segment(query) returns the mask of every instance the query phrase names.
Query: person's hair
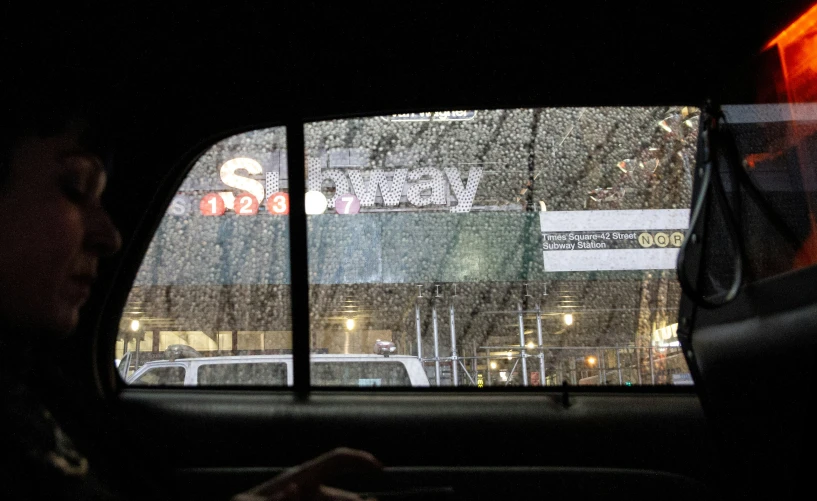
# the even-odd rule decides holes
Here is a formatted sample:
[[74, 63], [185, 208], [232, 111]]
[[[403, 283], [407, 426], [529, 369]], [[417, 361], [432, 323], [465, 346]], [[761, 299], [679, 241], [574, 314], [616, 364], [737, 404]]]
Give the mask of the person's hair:
[[56, 85], [50, 87], [41, 83], [25, 86], [15, 85], [4, 82], [0, 87], [0, 156], [0, 190], [4, 187], [9, 178], [11, 162], [16, 148], [22, 139], [29, 137], [49, 138], [66, 132], [73, 126], [81, 126], [80, 144], [83, 148], [99, 156], [107, 162], [109, 154], [109, 142], [106, 136], [107, 129], [102, 126], [102, 117], [81, 93]]

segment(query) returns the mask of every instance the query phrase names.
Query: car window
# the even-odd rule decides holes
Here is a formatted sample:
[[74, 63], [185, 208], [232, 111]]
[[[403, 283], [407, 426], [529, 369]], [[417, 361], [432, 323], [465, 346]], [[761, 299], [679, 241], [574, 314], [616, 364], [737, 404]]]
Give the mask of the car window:
[[[684, 106], [440, 111], [314, 122], [304, 125], [306, 193], [302, 195], [307, 213], [310, 353], [416, 357], [432, 386], [491, 388], [572, 385], [686, 385], [692, 382], [676, 336], [680, 288], [675, 275], [675, 261], [688, 224], [698, 128], [698, 109]], [[123, 315], [116, 356], [139, 351], [136, 365], [168, 357], [169, 346], [186, 345], [207, 357], [292, 353], [288, 219], [289, 189], [283, 128], [242, 133], [219, 142], [198, 159], [167, 212], [145, 256]], [[344, 376], [313, 371], [314, 386], [361, 385], [361, 380], [385, 378]], [[393, 384], [411, 385], [410, 379], [387, 379]]]
[[[726, 191], [732, 198], [741, 194], [741, 220], [747, 255], [748, 281], [758, 280], [817, 263], [817, 197], [817, 171], [813, 167], [817, 158], [817, 103], [791, 104], [734, 105], [724, 106], [725, 126], [734, 137], [739, 157], [733, 161], [740, 162], [748, 177], [764, 198], [760, 201], [748, 195], [745, 186], [736, 182], [727, 174], [723, 175]], [[776, 225], [761, 205], [779, 218]]]
[[130, 383], [134, 385], [157, 386], [170, 386], [183, 385], [185, 378], [185, 367], [157, 367], [151, 368]]
[[199, 386], [218, 385], [256, 385], [287, 386], [287, 364], [279, 362], [274, 363], [238, 363], [206, 364], [199, 366], [197, 373], [197, 381]]
[[[722, 107], [723, 117], [718, 123], [718, 161], [706, 188], [700, 190], [706, 220], [696, 226], [696, 234], [702, 245], [690, 247], [680, 272], [686, 280], [691, 297], [697, 302], [705, 301], [720, 305], [742, 285], [778, 275], [817, 263], [817, 235], [816, 214], [817, 172], [813, 167], [817, 142], [817, 107], [812, 103], [726, 105]], [[735, 216], [727, 218], [726, 207]], [[705, 176], [702, 169], [700, 178], [703, 186]], [[723, 201], [719, 201], [718, 192], [723, 192]]]
[[[117, 360], [130, 353], [134, 365], [179, 357], [290, 354], [292, 349], [290, 302], [289, 211], [285, 127], [274, 127], [231, 136], [213, 145], [197, 159], [168, 208], [143, 259], [123, 312], [115, 350]], [[269, 384], [286, 384], [286, 377], [271, 379]], [[235, 375], [227, 371], [223, 376], [231, 378]]]
[[698, 125], [698, 110], [690, 107], [620, 107], [446, 111], [336, 120], [306, 124], [305, 133], [308, 172], [306, 202], [310, 256], [312, 343], [333, 353], [368, 354], [386, 351], [421, 357], [432, 385], [481, 387], [581, 385], [688, 384], [691, 380], [677, 341], [676, 325], [680, 291], [673, 268], [688, 222]]
[[312, 384], [323, 386], [356, 386], [360, 387], [381, 386], [411, 386], [411, 380], [405, 366], [399, 362], [347, 362], [313, 362], [310, 367]]

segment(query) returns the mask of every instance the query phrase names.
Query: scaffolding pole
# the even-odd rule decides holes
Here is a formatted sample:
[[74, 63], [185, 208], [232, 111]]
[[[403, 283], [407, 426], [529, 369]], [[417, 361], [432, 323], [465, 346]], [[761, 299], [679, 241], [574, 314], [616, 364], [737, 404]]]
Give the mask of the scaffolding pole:
[[508, 375], [507, 380], [505, 386], [508, 386], [519, 363], [520, 359], [516, 359], [516, 360], [509, 374]]
[[538, 302], [536, 305], [536, 313], [537, 329], [539, 354], [540, 376], [540, 386], [545, 386], [546, 384], [545, 364], [543, 346], [543, 336], [541, 318], [541, 310]]
[[452, 366], [452, 374], [453, 386], [458, 386], [458, 362], [456, 341], [455, 318], [455, 312], [453, 303], [449, 307], [450, 319], [451, 350]]
[[616, 349], [617, 373], [618, 371], [618, 382], [619, 386], [624, 384], [622, 374], [622, 372], [620, 354], [620, 350]]
[[432, 306], [433, 337], [434, 358], [435, 368], [435, 375], [436, 381], [438, 388], [441, 384], [439, 350], [438, 327], [438, 322], [436, 304], [435, 302]]
[[522, 363], [521, 372], [522, 370], [522, 376], [523, 386], [528, 386], [528, 379], [526, 363], [526, 357], [524, 337], [524, 329], [523, 312], [522, 308], [521, 303], [518, 303], [518, 310], [519, 332], [520, 344], [521, 348], [520, 352], [520, 356]]
[[490, 352], [487, 348], [486, 351], [486, 364], [487, 382], [487, 386], [491, 386], [492, 381], [491, 372], [491, 361]]
[[417, 356], [420, 360], [422, 365], [423, 356], [422, 358], [422, 337], [421, 328], [420, 307], [419, 302], [416, 303], [415, 314], [416, 331], [417, 341]]
[[473, 377], [472, 377], [462, 361], [461, 359], [459, 362], [462, 367], [465, 374], [474, 386], [478, 385], [477, 384]]
[[[581, 351], [588, 352], [601, 349], [605, 350], [626, 349], [634, 349], [629, 346], [617, 346], [613, 345], [609, 346], [603, 345], [605, 346], [575, 346], [571, 347], [567, 346], [552, 346], [547, 348], [550, 350]], [[485, 349], [505, 351], [510, 350], [520, 350], [520, 345], [498, 345], [496, 346], [480, 346], [479, 349]]]

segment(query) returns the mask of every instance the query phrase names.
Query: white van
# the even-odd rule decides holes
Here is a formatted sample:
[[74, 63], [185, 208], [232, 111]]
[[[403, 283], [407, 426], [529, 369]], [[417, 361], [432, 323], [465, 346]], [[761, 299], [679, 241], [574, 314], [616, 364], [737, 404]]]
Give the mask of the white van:
[[[183, 358], [172, 360], [163, 360], [147, 362], [126, 379], [129, 385], [193, 386], [236, 385], [281, 386], [293, 386], [292, 355], [248, 355], [238, 356]], [[315, 354], [310, 356], [311, 382], [314, 386], [363, 386], [428, 387], [429, 382], [421, 362], [415, 357], [404, 355], [394, 355], [387, 357], [380, 355], [339, 355]]]

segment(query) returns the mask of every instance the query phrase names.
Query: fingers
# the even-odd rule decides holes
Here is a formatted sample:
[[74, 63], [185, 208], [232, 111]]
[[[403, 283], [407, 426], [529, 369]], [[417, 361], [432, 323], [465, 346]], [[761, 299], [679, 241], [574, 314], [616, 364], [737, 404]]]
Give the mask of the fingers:
[[[248, 493], [240, 494], [234, 497], [232, 501], [300, 501], [300, 494], [294, 484], [290, 484], [287, 488], [270, 494]], [[313, 494], [312, 498], [304, 501], [364, 501], [358, 494], [340, 489], [321, 485]], [[371, 498], [365, 501], [377, 501]]]
[[[320, 486], [313, 501], [362, 501], [362, 498], [358, 494], [340, 489], [326, 486]], [[371, 501], [368, 498], [367, 501]]]
[[264, 495], [269, 495], [293, 485], [304, 500], [310, 499], [327, 479], [346, 473], [365, 471], [374, 471], [382, 469], [382, 465], [374, 456], [367, 452], [348, 448], [338, 448], [300, 465], [290, 469], [278, 476], [250, 491], [252, 493]]
[[264, 494], [257, 492], [253, 490], [233, 496], [232, 501], [300, 501], [300, 492], [295, 484], [289, 484], [276, 491]]

